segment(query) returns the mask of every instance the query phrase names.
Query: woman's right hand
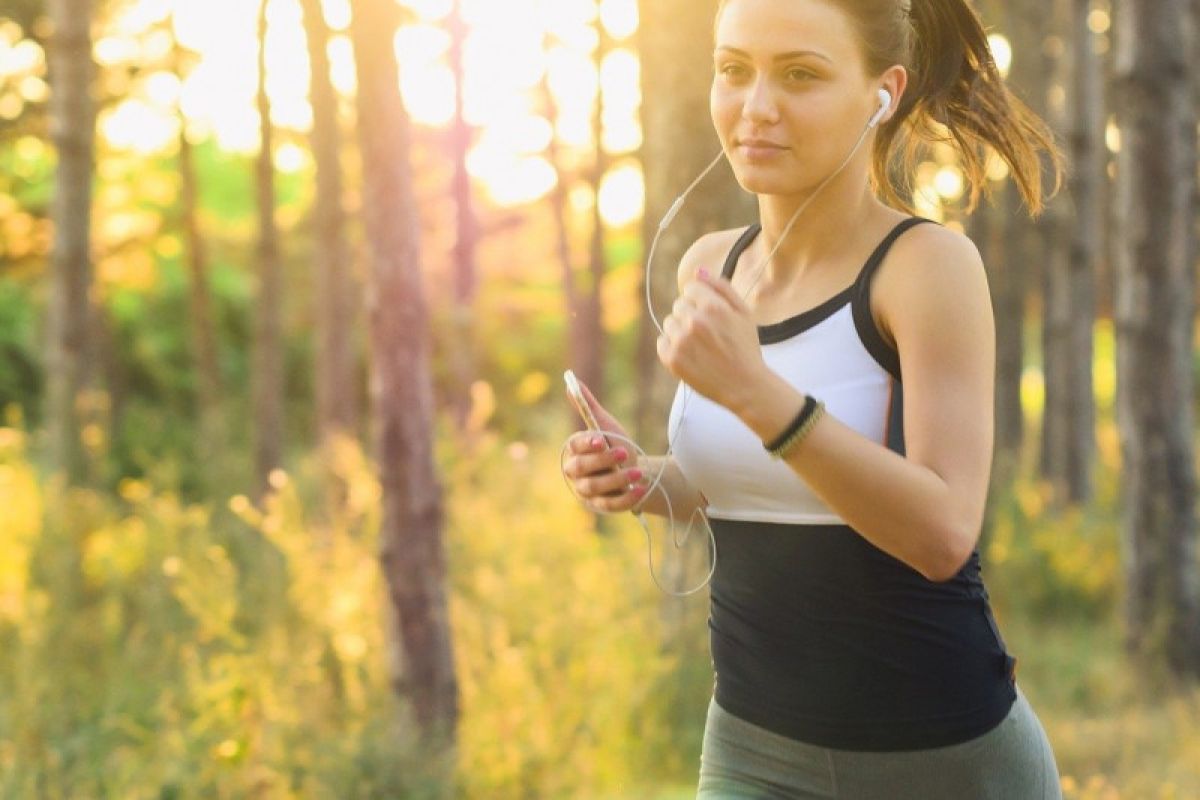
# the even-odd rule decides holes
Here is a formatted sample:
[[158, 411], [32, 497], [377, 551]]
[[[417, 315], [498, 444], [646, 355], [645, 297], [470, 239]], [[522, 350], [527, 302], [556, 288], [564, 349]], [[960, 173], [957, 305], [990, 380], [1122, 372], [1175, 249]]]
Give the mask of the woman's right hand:
[[[564, 472], [573, 485], [578, 495], [595, 511], [617, 513], [632, 510], [640, 504], [645, 496], [648, 482], [644, 466], [638, 464], [636, 455], [631, 450], [630, 440], [624, 428], [596, 399], [585, 384], [580, 382], [581, 390], [602, 431], [583, 430], [571, 435], [569, 442], [570, 456], [563, 465]], [[613, 438], [610, 446], [603, 433], [617, 434], [620, 438]]]

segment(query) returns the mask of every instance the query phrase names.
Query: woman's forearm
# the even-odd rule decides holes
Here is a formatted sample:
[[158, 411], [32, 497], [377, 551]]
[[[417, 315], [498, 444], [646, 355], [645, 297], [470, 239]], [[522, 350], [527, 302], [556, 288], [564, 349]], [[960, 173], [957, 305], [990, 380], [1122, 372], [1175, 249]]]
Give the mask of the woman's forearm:
[[[659, 455], [646, 457], [640, 460], [639, 467], [646, 476], [647, 485], [651, 484], [666, 461], [666, 468], [658, 487], [648, 495], [640, 510], [645, 513], [665, 517], [671, 514], [678, 521], [688, 521], [697, 508], [704, 508], [707, 504], [702, 494], [689, 483], [672, 457]], [[668, 496], [670, 503], [669, 509], [667, 501]]]

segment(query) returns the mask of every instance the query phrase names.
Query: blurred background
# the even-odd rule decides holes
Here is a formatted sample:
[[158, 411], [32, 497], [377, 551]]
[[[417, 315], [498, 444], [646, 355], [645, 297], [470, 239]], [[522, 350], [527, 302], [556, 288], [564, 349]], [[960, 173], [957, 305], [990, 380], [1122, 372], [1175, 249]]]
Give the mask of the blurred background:
[[[632, 517], [596, 518], [577, 504], [559, 474], [560, 445], [579, 425], [558, 377], [571, 366], [650, 452], [661, 452], [672, 381], [657, 361], [645, 300], [647, 232], [719, 149], [708, 118], [713, 0], [0, 0], [0, 797], [255, 797], [682, 798], [693, 796], [710, 674], [704, 592], [680, 601], [657, 591], [646, 568], [646, 541]], [[1052, 123], [1070, 165], [1067, 184], [1036, 222], [1023, 213], [1003, 161], [990, 159], [988, 193], [973, 210], [958, 158], [946, 143], [923, 146], [913, 200], [918, 212], [971, 235], [987, 263], [997, 325], [996, 459], [981, 552], [992, 602], [1024, 689], [1049, 730], [1068, 798], [1200, 798], [1200, 563], [1196, 550], [1196, 306], [1200, 2], [1191, 0], [977, 0], [999, 66], [1015, 93]], [[704, 183], [660, 243], [649, 285], [659, 317], [673, 302], [677, 258], [698, 234], [754, 221], [757, 208], [722, 165]], [[654, 563], [677, 586], [695, 585], [708, 570], [703, 548], [675, 553], [659, 538]]]

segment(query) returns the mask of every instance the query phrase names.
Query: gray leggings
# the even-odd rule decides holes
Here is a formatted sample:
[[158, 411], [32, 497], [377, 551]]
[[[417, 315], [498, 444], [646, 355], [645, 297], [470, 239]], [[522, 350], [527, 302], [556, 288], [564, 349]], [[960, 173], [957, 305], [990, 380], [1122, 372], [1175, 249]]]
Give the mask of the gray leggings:
[[1040, 721], [1018, 686], [1017, 697], [1008, 715], [997, 727], [976, 738], [958, 744], [931, 749], [896, 752], [863, 752], [823, 748], [790, 739], [735, 717], [710, 701], [702, 750], [698, 800], [758, 800], [828, 798], [843, 800], [1030, 800], [1061, 800], [1059, 777], [1052, 750]]

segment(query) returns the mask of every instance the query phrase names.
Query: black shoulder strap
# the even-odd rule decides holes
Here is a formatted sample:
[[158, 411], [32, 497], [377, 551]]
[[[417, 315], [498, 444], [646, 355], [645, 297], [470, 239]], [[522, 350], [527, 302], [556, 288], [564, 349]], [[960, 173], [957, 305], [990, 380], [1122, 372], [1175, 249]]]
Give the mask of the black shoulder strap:
[[723, 278], [730, 280], [736, 267], [738, 259], [745, 250], [761, 230], [761, 226], [758, 222], [750, 225], [733, 246], [727, 257], [721, 273]]
[[864, 265], [853, 287], [852, 310], [855, 326], [864, 345], [873, 358], [897, 381], [901, 381], [901, 374], [899, 358], [895, 350], [886, 343], [877, 329], [870, 311], [870, 284], [871, 278], [888, 252], [893, 242], [906, 230], [924, 222], [938, 223], [923, 217], [911, 217], [898, 223], [877, 247]]

